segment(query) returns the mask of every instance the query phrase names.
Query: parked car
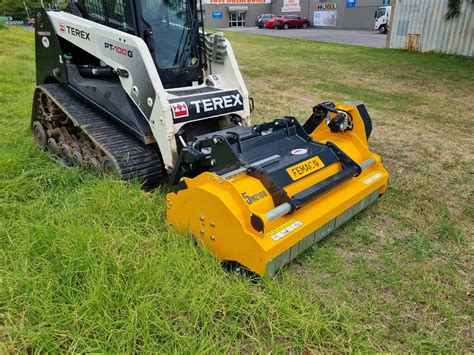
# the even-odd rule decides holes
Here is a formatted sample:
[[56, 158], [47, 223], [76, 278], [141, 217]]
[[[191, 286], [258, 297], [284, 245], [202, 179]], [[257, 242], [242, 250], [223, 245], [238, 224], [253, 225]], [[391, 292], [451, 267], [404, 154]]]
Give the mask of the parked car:
[[269, 29], [273, 29], [275, 28], [275, 24], [276, 20], [280, 18], [282, 16], [275, 16], [275, 17], [268, 19], [264, 21], [264, 27]]
[[285, 15], [277, 18], [275, 22], [275, 28], [280, 29], [298, 28], [302, 28], [307, 29], [310, 25], [310, 24], [309, 20], [305, 17], [301, 17], [294, 15]]
[[27, 20], [27, 25], [30, 27], [35, 27], [35, 19], [33, 18], [31, 18]]
[[271, 19], [276, 17], [276, 15], [272, 14], [261, 14], [256, 17], [255, 24], [258, 28], [262, 29], [266, 20]]

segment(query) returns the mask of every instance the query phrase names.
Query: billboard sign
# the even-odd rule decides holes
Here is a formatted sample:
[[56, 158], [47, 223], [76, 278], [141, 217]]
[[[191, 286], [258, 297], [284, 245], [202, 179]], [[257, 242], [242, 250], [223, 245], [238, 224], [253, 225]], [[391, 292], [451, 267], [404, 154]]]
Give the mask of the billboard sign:
[[283, 3], [282, 12], [297, 12], [301, 11], [300, 0], [283, 0]]
[[330, 27], [334, 27], [336, 26], [337, 16], [337, 11], [315, 11], [314, 14], [314, 18], [313, 20], [314, 26]]

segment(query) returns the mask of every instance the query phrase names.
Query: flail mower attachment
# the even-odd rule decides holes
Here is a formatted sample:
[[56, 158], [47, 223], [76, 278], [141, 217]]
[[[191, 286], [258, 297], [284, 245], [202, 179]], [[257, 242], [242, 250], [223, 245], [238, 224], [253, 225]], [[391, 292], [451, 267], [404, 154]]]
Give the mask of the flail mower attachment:
[[387, 189], [388, 175], [379, 156], [369, 151], [367, 140], [372, 128], [370, 118], [363, 104], [341, 104], [323, 103], [315, 107], [311, 116], [302, 127], [294, 117], [287, 117], [251, 127], [238, 127], [197, 137], [192, 144], [182, 150], [173, 178], [178, 182], [178, 191], [167, 194], [167, 219], [174, 228], [190, 232], [222, 262], [241, 266], [260, 275], [272, 275], [353, 216], [374, 202]]

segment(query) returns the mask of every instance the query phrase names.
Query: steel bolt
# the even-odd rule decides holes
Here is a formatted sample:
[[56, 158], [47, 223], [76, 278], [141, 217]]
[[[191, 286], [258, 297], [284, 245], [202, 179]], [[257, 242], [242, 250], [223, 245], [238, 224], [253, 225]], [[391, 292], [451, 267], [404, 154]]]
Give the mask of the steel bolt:
[[210, 238], [210, 240], [214, 241], [215, 240], [215, 236], [213, 234]]
[[204, 234], [204, 230], [202, 228], [200, 231], [200, 234]]
[[204, 216], [200, 216], [199, 220], [200, 219], [202, 221], [204, 221]]

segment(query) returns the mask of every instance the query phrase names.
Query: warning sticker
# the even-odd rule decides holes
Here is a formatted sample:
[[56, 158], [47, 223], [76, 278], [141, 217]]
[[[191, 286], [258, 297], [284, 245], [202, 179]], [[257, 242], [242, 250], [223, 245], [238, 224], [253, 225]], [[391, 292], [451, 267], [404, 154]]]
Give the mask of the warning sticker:
[[381, 173], [377, 173], [375, 174], [363, 181], [363, 183], [368, 185], [369, 184], [376, 180], [377, 179], [383, 175]]
[[267, 233], [267, 236], [276, 241], [280, 240], [282, 238], [292, 232], [304, 224], [302, 222], [295, 219], [291, 219], [291, 220], [279, 226], [271, 231]]

